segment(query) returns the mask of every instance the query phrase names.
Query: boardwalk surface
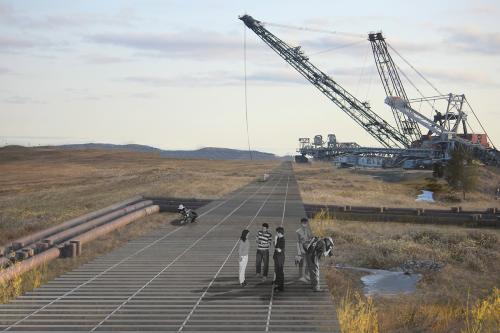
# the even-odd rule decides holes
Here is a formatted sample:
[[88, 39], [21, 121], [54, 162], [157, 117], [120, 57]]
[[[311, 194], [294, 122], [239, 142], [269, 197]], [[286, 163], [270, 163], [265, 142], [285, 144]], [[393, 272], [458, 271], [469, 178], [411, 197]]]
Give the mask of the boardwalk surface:
[[[132, 241], [108, 254], [65, 274], [30, 293], [0, 307], [0, 331], [156, 331], [167, 332], [196, 331], [297, 332], [338, 331], [338, 324], [332, 302], [323, 280], [323, 292], [315, 293], [305, 284], [297, 281], [297, 270], [293, 264], [296, 251], [295, 232], [304, 213], [300, 195], [290, 164], [284, 164], [275, 170], [267, 182], [254, 182], [225, 197], [200, 209], [201, 220], [196, 224], [178, 227], [168, 223], [149, 235]], [[285, 293], [273, 293], [270, 281], [263, 282], [255, 276], [255, 244], [253, 240], [263, 221], [269, 223], [273, 232], [277, 226], [284, 225], [286, 242]], [[248, 287], [241, 288], [237, 280], [238, 268], [237, 240], [243, 228], [250, 229], [251, 248], [247, 270]], [[270, 277], [274, 273], [270, 259]]]

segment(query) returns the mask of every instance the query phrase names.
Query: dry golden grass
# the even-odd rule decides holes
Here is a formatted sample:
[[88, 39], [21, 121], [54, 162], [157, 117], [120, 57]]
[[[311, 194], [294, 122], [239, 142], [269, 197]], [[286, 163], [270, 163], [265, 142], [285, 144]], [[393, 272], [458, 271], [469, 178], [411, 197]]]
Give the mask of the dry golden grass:
[[57, 149], [8, 147], [0, 149], [0, 245], [27, 234], [139, 194], [147, 195], [189, 198], [217, 198], [242, 186], [278, 165], [278, 161], [225, 161], [165, 159], [153, 154], [95, 150], [65, 150]]
[[[476, 191], [468, 194], [465, 201], [461, 200], [461, 193], [452, 193], [443, 179], [436, 182], [431, 181], [432, 173], [428, 171], [408, 170], [410, 171], [398, 170], [338, 169], [330, 163], [322, 162], [315, 162], [308, 164], [294, 164], [294, 169], [304, 203], [345, 205], [428, 208], [447, 208], [460, 205], [465, 209], [484, 209], [492, 207], [500, 207], [500, 201], [495, 200], [494, 195], [496, 187], [500, 182], [500, 170], [493, 168], [480, 168], [479, 179]], [[436, 195], [437, 203], [432, 203], [415, 202], [416, 196], [424, 189], [437, 190]]]
[[[431, 260], [442, 263], [444, 267], [439, 271], [422, 271], [423, 277], [417, 285], [416, 293], [396, 296], [375, 296], [371, 305], [361, 297], [346, 303], [345, 289], [360, 293], [362, 286], [359, 279], [362, 274], [345, 269], [337, 269], [331, 266], [327, 274], [328, 283], [338, 307], [341, 311], [347, 309], [349, 313], [343, 315], [359, 320], [366, 319], [368, 310], [376, 308], [378, 327], [381, 332], [470, 332], [489, 332], [490, 327], [498, 327], [500, 310], [497, 289], [500, 285], [500, 246], [498, 230], [477, 230], [458, 227], [412, 225], [393, 223], [336, 221], [325, 213], [312, 221], [313, 232], [318, 235], [333, 237], [335, 242], [334, 263], [362, 267], [385, 269], [395, 268], [409, 260]], [[356, 318], [356, 313], [360, 313], [362, 318]], [[481, 325], [482, 330], [476, 330]]]
[[342, 333], [378, 333], [379, 331], [378, 316], [371, 297], [366, 298], [361, 296], [357, 291], [353, 295], [348, 288], [346, 295], [341, 299], [337, 308], [337, 314]]
[[467, 303], [466, 314], [466, 323], [465, 327], [462, 331], [462, 333], [475, 333], [488, 332], [494, 333], [500, 331], [500, 291], [498, 288], [494, 288], [493, 292], [489, 296], [482, 300], [477, 301], [474, 305], [470, 306]]

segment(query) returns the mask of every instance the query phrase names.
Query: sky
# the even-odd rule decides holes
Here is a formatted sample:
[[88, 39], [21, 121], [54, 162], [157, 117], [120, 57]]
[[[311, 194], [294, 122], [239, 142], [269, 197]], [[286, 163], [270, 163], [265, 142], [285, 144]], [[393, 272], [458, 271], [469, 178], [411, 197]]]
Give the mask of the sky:
[[[381, 30], [389, 43], [443, 93], [464, 94], [496, 146], [500, 146], [500, 111], [496, 99], [500, 92], [500, 4], [496, 1], [352, 1], [279, 1], [109, 0], [31, 0], [0, 1], [0, 146], [9, 144], [38, 145], [95, 142], [122, 144], [145, 144], [164, 149], [194, 149], [206, 147], [248, 148], [245, 117], [244, 70], [244, 39], [246, 44], [248, 122], [251, 148], [281, 155], [295, 153], [299, 138], [334, 133], [340, 142], [354, 142], [368, 146], [378, 146], [376, 141], [286, 63], [238, 20], [238, 16], [247, 13], [260, 21], [333, 32], [327, 33], [282, 28], [270, 24], [266, 28], [290, 45], [299, 45], [314, 64], [360, 100], [368, 101], [376, 113], [394, 124], [391, 112], [384, 102], [385, 96], [366, 37], [369, 32]], [[412, 82], [404, 82], [410, 98], [435, 95], [433, 89], [400, 58], [393, 54], [396, 63]], [[482, 132], [473, 115], [469, 114], [470, 123], [475, 131]], [[420, 111], [429, 116], [431, 111], [424, 105]]]

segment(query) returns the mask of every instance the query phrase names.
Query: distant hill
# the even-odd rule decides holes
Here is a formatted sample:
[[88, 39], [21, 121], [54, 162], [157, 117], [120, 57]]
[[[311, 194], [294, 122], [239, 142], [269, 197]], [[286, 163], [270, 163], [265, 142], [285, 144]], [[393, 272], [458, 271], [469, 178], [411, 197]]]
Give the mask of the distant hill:
[[[199, 158], [203, 159], [224, 160], [245, 160], [250, 159], [249, 152], [244, 150], [240, 150], [224, 148], [218, 148], [209, 147], [200, 149], [196, 150], [191, 150], [163, 151], [159, 154], [164, 157], [177, 158]], [[252, 158], [258, 160], [269, 160], [278, 159], [279, 157], [273, 154], [264, 152], [252, 151]]]
[[[208, 147], [195, 150], [162, 150], [151, 146], [134, 144], [121, 145], [98, 143], [88, 143], [86, 144], [74, 144], [55, 146], [66, 149], [97, 149], [120, 150], [124, 150], [136, 152], [154, 153], [158, 153], [163, 157], [169, 158], [192, 159], [230, 160], [250, 160], [249, 152], [246, 150], [242, 150], [223, 148]], [[252, 151], [252, 158], [256, 160], [288, 159], [288, 157], [280, 157], [274, 154], [256, 151]]]
[[98, 143], [86, 143], [84, 144], [71, 144], [54, 146], [52, 147], [57, 147], [69, 149], [99, 149], [112, 150], [110, 149], [117, 150], [124, 150], [136, 152], [140, 152], [159, 153], [163, 151], [157, 148], [145, 145], [134, 144], [118, 145], [114, 144]]

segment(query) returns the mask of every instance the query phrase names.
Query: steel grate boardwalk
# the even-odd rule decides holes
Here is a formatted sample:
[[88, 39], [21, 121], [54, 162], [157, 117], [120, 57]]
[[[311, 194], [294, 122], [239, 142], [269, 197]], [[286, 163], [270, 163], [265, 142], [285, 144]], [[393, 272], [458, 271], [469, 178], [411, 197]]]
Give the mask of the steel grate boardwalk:
[[[285, 163], [272, 173], [267, 182], [254, 182], [198, 210], [201, 216], [199, 223], [179, 227], [167, 223], [151, 234], [132, 241], [108, 254], [65, 274], [41, 287], [5, 305], [0, 305], [0, 331], [145, 331], [178, 332], [183, 331], [212, 332], [231, 331], [260, 332], [271, 331], [296, 332], [339, 331], [335, 310], [323, 279], [323, 292], [315, 293], [304, 283], [297, 281], [297, 270], [293, 263], [296, 250], [295, 231], [298, 227], [300, 217], [305, 216], [302, 202], [290, 163]], [[254, 276], [256, 244], [252, 241], [263, 222], [268, 222], [273, 232], [277, 226], [283, 225], [286, 233], [285, 293], [273, 294], [270, 280], [262, 282]], [[248, 287], [240, 288], [238, 281], [238, 250], [236, 246], [239, 235], [244, 228], [250, 229], [251, 248], [247, 270]], [[270, 277], [273, 273], [272, 257], [270, 263]]]

